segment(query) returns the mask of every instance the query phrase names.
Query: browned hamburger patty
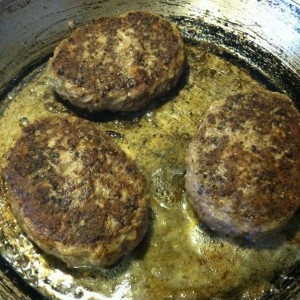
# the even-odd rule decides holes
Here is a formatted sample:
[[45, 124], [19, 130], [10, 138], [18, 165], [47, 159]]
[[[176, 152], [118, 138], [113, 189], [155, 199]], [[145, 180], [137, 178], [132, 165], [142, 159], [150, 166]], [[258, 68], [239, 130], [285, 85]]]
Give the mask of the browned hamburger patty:
[[222, 101], [215, 102], [209, 109], [198, 130], [197, 134], [189, 146], [186, 158], [187, 167], [186, 182], [186, 188], [190, 196], [190, 201], [199, 218], [213, 229], [225, 234], [235, 236], [243, 236], [256, 239], [266, 233], [281, 230], [298, 208], [300, 201], [300, 115], [289, 98], [278, 93], [263, 91], [233, 95]]
[[93, 111], [105, 110], [118, 111], [136, 111], [147, 105], [152, 99], [163, 95], [175, 86], [183, 72], [185, 62], [184, 45], [181, 34], [177, 27], [161, 17], [153, 13], [137, 11], [133, 11], [119, 16], [105, 17], [101, 18], [89, 25], [76, 29], [69, 38], [62, 41], [57, 47], [48, 65], [49, 82], [56, 92], [76, 106]]
[[147, 197], [145, 193], [146, 186], [145, 179], [138, 170], [136, 166], [105, 132], [100, 131], [94, 124], [81, 120], [49, 117], [36, 122], [26, 127], [8, 154], [8, 164], [5, 170], [5, 176], [10, 194], [10, 205], [15, 216], [28, 237], [46, 252], [51, 254], [66, 262], [70, 266], [101, 266], [110, 265], [134, 248], [141, 240], [147, 228]]

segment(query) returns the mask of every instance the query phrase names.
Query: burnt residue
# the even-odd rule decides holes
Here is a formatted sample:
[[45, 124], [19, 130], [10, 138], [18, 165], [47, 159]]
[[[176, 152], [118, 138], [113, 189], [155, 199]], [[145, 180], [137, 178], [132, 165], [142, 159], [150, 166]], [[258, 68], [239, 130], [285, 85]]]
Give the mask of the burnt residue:
[[11, 13], [18, 10], [23, 8], [29, 5], [31, 1], [32, 0], [24, 0], [22, 1], [1, 1], [0, 5], [0, 9], [3, 11], [8, 11], [6, 12]]
[[1, 292], [1, 296], [3, 299], [26, 300], [33, 300], [35, 299], [46, 300], [46, 297], [44, 296], [35, 289], [27, 282], [12, 268], [10, 263], [0, 256], [0, 267], [1, 273], [0, 277], [1, 281], [0, 288]]
[[298, 299], [297, 295], [299, 294], [300, 288], [300, 262], [297, 262], [287, 273], [283, 274], [278, 274], [273, 278], [272, 283], [275, 287], [270, 291], [263, 297], [262, 296], [261, 300], [289, 300]]
[[107, 130], [106, 132], [110, 137], [118, 139], [122, 139], [124, 138], [124, 134], [111, 130]]
[[[290, 96], [297, 102], [300, 95], [300, 86], [299, 84], [300, 78], [299, 74], [294, 74], [291, 70], [284, 66], [283, 62], [278, 59], [274, 54], [269, 52], [250, 40], [247, 35], [242, 32], [233, 33], [229, 29], [231, 26], [221, 26], [222, 23], [228, 24], [229, 20], [225, 22], [219, 19], [220, 26], [212, 25], [208, 24], [201, 19], [192, 19], [185, 17], [179, 17], [177, 16], [169, 18], [178, 24], [187, 39], [191, 41], [197, 41], [197, 43], [203, 41], [211, 43], [213, 49], [215, 44], [216, 45], [223, 47], [225, 51], [223, 53], [217, 50], [221, 56], [228, 58], [229, 60], [238, 62], [241, 66], [245, 66], [257, 78], [267, 84], [270, 89], [275, 90], [281, 89], [280, 90], [287, 93]], [[300, 103], [296, 103], [299, 108]]]

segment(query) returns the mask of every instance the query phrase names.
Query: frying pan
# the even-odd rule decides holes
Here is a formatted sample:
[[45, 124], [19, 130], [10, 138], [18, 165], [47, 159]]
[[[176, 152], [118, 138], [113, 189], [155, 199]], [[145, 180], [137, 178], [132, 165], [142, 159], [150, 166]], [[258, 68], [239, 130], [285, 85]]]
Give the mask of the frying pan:
[[[300, 2], [288, 0], [261, 1], [257, 0], [212, 0], [208, 1], [194, 0], [187, 1], [177, 0], [149, 1], [145, 0], [135, 1], [102, 0], [96, 1], [84, 1], [74, 0], [59, 1], [1, 0], [0, 5], [0, 99], [4, 98], [11, 89], [18, 84], [26, 74], [47, 60], [54, 48], [62, 38], [66, 37], [73, 28], [89, 22], [101, 16], [114, 15], [130, 10], [141, 9], [160, 13], [178, 24], [187, 39], [208, 42], [213, 45], [219, 45], [232, 55], [264, 78], [266, 78], [279, 89], [291, 96], [297, 106], [300, 95]], [[0, 293], [0, 299], [40, 299], [42, 295], [22, 280], [22, 274], [15, 271], [5, 258], [1, 256]], [[299, 265], [295, 264], [285, 276], [274, 276], [274, 284], [278, 287], [277, 291], [270, 292], [264, 299], [298, 299], [297, 293], [300, 288], [299, 280], [300, 274]]]

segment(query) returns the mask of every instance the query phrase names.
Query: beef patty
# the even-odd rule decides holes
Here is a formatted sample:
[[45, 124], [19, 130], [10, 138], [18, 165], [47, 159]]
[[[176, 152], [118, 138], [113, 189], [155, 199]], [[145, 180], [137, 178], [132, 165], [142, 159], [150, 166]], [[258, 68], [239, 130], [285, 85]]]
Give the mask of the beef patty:
[[134, 248], [141, 240], [147, 228], [147, 197], [145, 193], [146, 186], [145, 179], [138, 170], [136, 166], [105, 132], [100, 131], [94, 124], [82, 120], [49, 117], [38, 121], [24, 128], [22, 133], [8, 153], [8, 164], [5, 170], [5, 176], [9, 192], [11, 209], [24, 231], [40, 248], [64, 261], [70, 266], [103, 266], [113, 264], [122, 256]]
[[139, 12], [129, 12], [120, 16], [104, 17], [90, 24], [77, 29], [72, 33], [70, 38], [63, 40], [57, 47], [48, 65], [48, 72], [50, 84], [58, 94], [67, 99], [76, 106], [93, 111], [105, 110], [118, 111], [136, 111], [147, 105], [152, 99], [163, 95], [175, 86], [183, 72], [185, 63], [184, 44], [180, 32], [176, 26], [159, 16], [151, 13], [138, 11]]
[[186, 181], [186, 188], [189, 194], [191, 203], [199, 218], [213, 229], [225, 234], [235, 236], [242, 236], [255, 239], [267, 233], [281, 229], [293, 215], [299, 206], [300, 200], [300, 115], [289, 98], [278, 93], [263, 91], [233, 95], [222, 101], [215, 102], [209, 109], [188, 149], [186, 159], [187, 166]]

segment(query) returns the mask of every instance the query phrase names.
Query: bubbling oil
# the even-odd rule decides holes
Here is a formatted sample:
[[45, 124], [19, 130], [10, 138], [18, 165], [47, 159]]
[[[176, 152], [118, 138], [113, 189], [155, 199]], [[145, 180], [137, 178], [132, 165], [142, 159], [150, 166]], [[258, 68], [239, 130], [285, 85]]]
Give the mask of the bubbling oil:
[[177, 88], [167, 97], [159, 99], [141, 112], [131, 114], [121, 113], [107, 113], [89, 114], [68, 105], [54, 94], [48, 84], [44, 68], [39, 68], [31, 74], [11, 93], [2, 101], [3, 105], [0, 121], [0, 130], [2, 137], [0, 141], [0, 165], [3, 170], [6, 164], [5, 155], [25, 126], [43, 117], [56, 115], [71, 116], [88, 119], [107, 132], [137, 164], [147, 178], [151, 200], [151, 225], [145, 238], [135, 250], [111, 268], [88, 269], [90, 268], [69, 269], [62, 263], [39, 250], [22, 232], [10, 210], [3, 175], [0, 184], [0, 210], [2, 217], [0, 221], [0, 242], [2, 254], [21, 275], [27, 281], [45, 295], [60, 299], [237, 299], [256, 299], [272, 288], [270, 281], [274, 275], [287, 269], [299, 259], [300, 232], [298, 221], [293, 221], [291, 225], [293, 234], [282, 233], [275, 238], [251, 244], [222, 237], [212, 232], [197, 220], [188, 202], [188, 197], [184, 188], [185, 160], [186, 149], [207, 109], [213, 101], [222, 99], [234, 93], [265, 89], [267, 88], [247, 70], [215, 53], [205, 44], [187, 43], [187, 52], [189, 67]]

